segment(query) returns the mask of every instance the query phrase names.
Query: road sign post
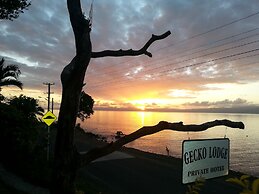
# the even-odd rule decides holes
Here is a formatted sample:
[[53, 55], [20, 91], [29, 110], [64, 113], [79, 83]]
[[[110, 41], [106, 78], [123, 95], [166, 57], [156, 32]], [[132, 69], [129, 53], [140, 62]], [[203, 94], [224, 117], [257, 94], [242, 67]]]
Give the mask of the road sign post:
[[[51, 83], [47, 82], [42, 84], [49, 86], [48, 87], [48, 111], [42, 118], [43, 121], [48, 125], [47, 130], [47, 142], [48, 140], [47, 145], [47, 160], [49, 160], [49, 156], [50, 144], [50, 125], [56, 120], [56, 116], [53, 113], [53, 98], [52, 99], [52, 112], [49, 111], [51, 110], [50, 109], [50, 96], [51, 92], [50, 91], [50, 87], [51, 85], [55, 85], [55, 83]], [[51, 114], [50, 113], [52, 113], [52, 116]], [[52, 119], [55, 118], [54, 120]], [[46, 115], [47, 113], [48, 115]], [[49, 119], [48, 117], [49, 116]]]
[[50, 151], [50, 126], [48, 126], [47, 129], [47, 161], [49, 161]]
[[57, 118], [51, 111], [48, 111], [41, 119], [48, 125], [47, 130], [47, 142], [48, 140], [47, 145], [47, 160], [49, 160], [50, 150], [50, 126]]

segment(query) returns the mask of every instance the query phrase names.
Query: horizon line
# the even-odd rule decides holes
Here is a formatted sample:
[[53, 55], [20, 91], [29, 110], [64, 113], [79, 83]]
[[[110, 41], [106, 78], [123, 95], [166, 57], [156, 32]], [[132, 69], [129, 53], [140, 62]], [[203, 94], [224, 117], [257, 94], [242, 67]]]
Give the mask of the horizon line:
[[187, 109], [181, 109], [173, 108], [175, 109], [163, 108], [157, 108], [151, 109], [153, 108], [148, 108], [144, 110], [139, 109], [135, 108], [120, 108], [102, 107], [97, 107], [92, 109], [95, 111], [127, 111], [146, 112], [181, 112], [200, 113], [230, 113], [249, 114], [259, 114], [259, 106], [244, 106], [246, 107], [241, 107], [223, 108], [205, 108]]

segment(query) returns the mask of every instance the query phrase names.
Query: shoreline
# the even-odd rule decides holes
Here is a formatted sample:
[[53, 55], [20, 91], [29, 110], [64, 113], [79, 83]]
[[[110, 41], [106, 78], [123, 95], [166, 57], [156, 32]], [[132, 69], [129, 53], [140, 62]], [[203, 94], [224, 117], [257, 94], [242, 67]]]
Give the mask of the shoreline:
[[[129, 147], [122, 147], [119, 151], [119, 158], [113, 158], [113, 156], [105, 160], [97, 160], [91, 163], [87, 166], [79, 170], [76, 183], [83, 192], [87, 193], [126, 194], [139, 194], [176, 193], [185, 194], [189, 184], [184, 185], [181, 183], [182, 163], [181, 158], [177, 158], [160, 154], [156, 154]], [[236, 177], [238, 178], [245, 173], [230, 170], [227, 176], [215, 178], [207, 180], [201, 190], [200, 194], [206, 193], [237, 194], [241, 191], [240, 187], [227, 182], [226, 179], [232, 177]], [[94, 148], [104, 146], [108, 142], [104, 142], [102, 136], [91, 133], [87, 133], [82, 129], [80, 130], [75, 130], [75, 136], [76, 144], [79, 150], [84, 151]], [[6, 184], [19, 190], [27, 191], [30, 190], [29, 193], [36, 189], [37, 193], [49, 193], [44, 188], [21, 181], [19, 177], [14, 179], [12, 178], [9, 183], [7, 178], [13, 176], [3, 172], [0, 174], [6, 174], [6, 177], [2, 179], [7, 181]], [[122, 158], [120, 153], [127, 154]], [[19, 185], [19, 187], [14, 185]]]
[[[94, 161], [86, 167], [79, 171], [80, 180], [87, 182], [92, 182], [100, 184], [98, 187], [104, 188], [108, 191], [103, 193], [135, 193], [133, 194], [142, 193], [185, 193], [188, 184], [184, 185], [182, 183], [182, 162], [181, 158], [175, 158], [175, 157], [152, 153], [124, 146], [119, 151], [134, 157], [128, 158], [123, 158], [117, 159], [117, 158], [98, 161]], [[236, 194], [241, 191], [239, 187], [231, 183], [226, 182], [226, 179], [234, 177], [238, 178], [245, 173], [229, 170], [229, 174], [226, 176], [206, 180], [204, 187], [201, 193], [221, 193]], [[98, 147], [108, 143], [98, 141], [95, 135], [84, 134], [84, 130], [76, 134], [77, 144], [79, 149], [85, 149], [90, 142], [92, 148], [93, 144]], [[85, 142], [84, 148], [82, 147]]]
[[[106, 142], [106, 137], [99, 134], [96, 134], [92, 132], [86, 132], [86, 130], [82, 128], [78, 128], [75, 138], [76, 139], [79, 151], [82, 151], [86, 149], [88, 150], [97, 147], [101, 147], [107, 144], [109, 142]], [[179, 157], [176, 157], [172, 155], [168, 156], [164, 154], [152, 152], [147, 151], [132, 147], [128, 147], [127, 145], [121, 148], [122, 151], [126, 153], [139, 156], [144, 155], [148, 156], [152, 156], [155, 158], [169, 158], [180, 161], [183, 160]], [[229, 172], [239, 175], [242, 175], [246, 173], [237, 170], [233, 170], [229, 168]], [[255, 177], [257, 176], [251, 175], [248, 176]]]

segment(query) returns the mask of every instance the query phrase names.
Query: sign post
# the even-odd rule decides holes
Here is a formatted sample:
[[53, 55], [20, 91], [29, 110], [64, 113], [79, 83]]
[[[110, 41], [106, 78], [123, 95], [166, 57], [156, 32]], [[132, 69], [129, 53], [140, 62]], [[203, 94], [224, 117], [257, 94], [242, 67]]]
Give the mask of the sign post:
[[[48, 86], [48, 111], [42, 118], [43, 121], [48, 125], [47, 130], [47, 138], [48, 142], [47, 149], [47, 160], [49, 160], [49, 156], [50, 142], [50, 126], [56, 119], [56, 117], [53, 113], [52, 115], [53, 109], [53, 97], [52, 100], [52, 112], [50, 112], [50, 96], [51, 92], [50, 91], [50, 87], [51, 85], [55, 85], [55, 83], [44, 82], [43, 84]], [[54, 120], [52, 119], [55, 118]]]
[[222, 139], [209, 139], [191, 140], [187, 140], [183, 142], [182, 147], [182, 158], [183, 162], [182, 181], [183, 184], [194, 182], [197, 178], [201, 178], [208, 179], [228, 175], [229, 169], [229, 138], [224, 138]]
[[49, 160], [50, 146], [49, 133], [50, 135], [50, 125], [58, 118], [50, 111], [49, 111], [44, 115], [43, 115], [42, 119], [41, 117], [42, 121], [44, 121], [48, 126], [48, 132], [47, 136], [48, 134], [47, 141], [48, 139], [47, 145], [48, 143], [47, 148], [47, 160]]

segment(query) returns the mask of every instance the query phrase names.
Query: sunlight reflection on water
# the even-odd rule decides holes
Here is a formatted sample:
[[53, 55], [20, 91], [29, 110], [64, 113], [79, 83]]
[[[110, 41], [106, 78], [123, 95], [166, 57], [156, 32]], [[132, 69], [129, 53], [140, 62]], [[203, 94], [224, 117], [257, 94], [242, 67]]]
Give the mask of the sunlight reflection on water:
[[171, 155], [177, 157], [181, 157], [182, 147], [182, 141], [188, 139], [197, 139], [222, 138], [226, 135], [230, 140], [230, 168], [234, 170], [245, 172], [259, 177], [259, 133], [258, 131], [259, 115], [247, 114], [237, 114], [215, 113], [198, 113], [164, 112], [148, 112], [114, 111], [95, 111], [94, 115], [80, 125], [90, 131], [110, 137], [115, 135], [116, 131], [121, 131], [125, 134], [128, 134], [144, 126], [150, 126], [155, 125], [160, 121], [179, 122], [181, 121], [185, 124], [201, 124], [201, 123], [218, 119], [228, 119], [234, 121], [241, 121], [245, 124], [246, 128], [245, 130], [234, 129], [223, 127], [215, 127], [203, 132], [192, 132], [188, 133], [186, 132], [164, 131], [148, 136], [139, 139], [126, 145], [126, 146], [137, 148], [142, 150], [166, 155], [165, 147], [167, 146], [170, 150]]

